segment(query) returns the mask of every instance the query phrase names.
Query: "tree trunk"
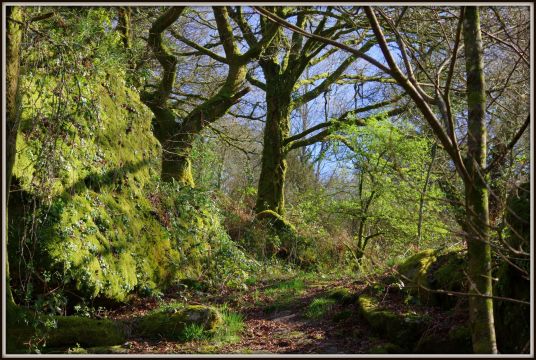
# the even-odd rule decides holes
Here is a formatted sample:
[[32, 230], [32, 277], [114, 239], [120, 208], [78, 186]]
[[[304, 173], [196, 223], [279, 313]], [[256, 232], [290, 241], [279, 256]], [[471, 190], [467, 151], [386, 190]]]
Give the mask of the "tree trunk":
[[[6, 63], [6, 190], [5, 206], [7, 210], [12, 173], [16, 155], [16, 144], [17, 136], [20, 120], [20, 112], [21, 108], [20, 103], [19, 85], [20, 65], [20, 56], [23, 33], [23, 11], [21, 7], [6, 7], [7, 26]], [[7, 238], [3, 248], [6, 259], [6, 302], [7, 316], [9, 317], [15, 308], [15, 303], [11, 292], [9, 272], [9, 264], [7, 258]], [[6, 211], [4, 226], [7, 226], [8, 216]]]
[[190, 161], [191, 143], [182, 141], [177, 136], [179, 125], [176, 121], [176, 115], [164, 105], [159, 105], [149, 100], [143, 100], [149, 106], [155, 116], [155, 120], [153, 126], [153, 133], [160, 143], [162, 147], [162, 160], [161, 179], [166, 182], [177, 181], [179, 184], [194, 187], [194, 182], [192, 174]]
[[431, 159], [427, 171], [422, 191], [420, 195], [419, 206], [418, 218], [417, 231], [417, 249], [419, 249], [421, 245], [422, 239], [422, 226], [424, 214], [425, 197], [427, 190], [432, 169], [436, 154], [437, 143], [433, 143], [431, 150]]
[[[466, 59], [468, 112], [468, 148], [466, 165], [469, 177], [465, 184], [466, 206], [467, 217], [468, 273], [470, 284], [470, 292], [492, 296], [491, 250], [489, 240], [489, 223], [488, 194], [484, 172], [486, 165], [487, 137], [485, 118], [485, 87], [483, 67], [483, 56], [478, 7], [467, 7], [463, 25]], [[492, 299], [479, 297], [470, 297], [469, 302], [473, 352], [478, 353], [497, 353], [496, 339], [494, 326], [493, 307]]]
[[290, 127], [289, 120], [291, 99], [290, 92], [282, 87], [279, 81], [271, 82], [267, 77], [267, 89], [266, 93], [267, 109], [266, 123], [264, 133], [264, 140], [262, 156], [262, 164], [258, 188], [256, 207], [256, 211], [259, 212], [266, 210], [271, 210], [281, 215], [284, 213], [284, 186], [287, 163], [285, 158], [286, 154], [283, 142], [289, 135]]

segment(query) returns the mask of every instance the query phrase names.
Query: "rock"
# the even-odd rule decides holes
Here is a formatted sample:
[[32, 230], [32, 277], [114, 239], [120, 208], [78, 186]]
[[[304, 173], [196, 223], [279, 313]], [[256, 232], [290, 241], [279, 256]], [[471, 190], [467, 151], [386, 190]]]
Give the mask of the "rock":
[[358, 304], [359, 312], [375, 332], [392, 342], [400, 346], [405, 349], [411, 349], [414, 343], [418, 340], [429, 325], [431, 320], [428, 316], [411, 313], [402, 314], [396, 313], [390, 310], [383, 309], [378, 305], [378, 301], [373, 297], [366, 295], [361, 295], [358, 299]]
[[428, 292], [424, 289], [452, 291], [465, 291], [465, 277], [463, 271], [466, 265], [465, 254], [461, 248], [450, 248], [442, 251], [429, 249], [420, 252], [412, 256], [399, 266], [398, 270], [406, 279], [402, 279], [406, 286], [403, 289], [412, 295], [417, 296], [421, 304], [438, 306], [444, 309], [451, 309], [461, 298], [441, 293]]
[[446, 335], [441, 333], [431, 333], [424, 336], [417, 345], [414, 350], [415, 353], [426, 354], [467, 354], [472, 353], [472, 344], [470, 331], [467, 326], [457, 326], [450, 329]]
[[201, 305], [190, 305], [183, 308], [177, 308], [172, 311], [160, 311], [141, 318], [135, 322], [133, 332], [139, 336], [151, 338], [163, 338], [173, 340], [184, 340], [184, 331], [187, 326], [194, 324], [201, 326], [204, 331], [209, 332], [213, 332], [222, 322], [221, 316], [215, 308]]

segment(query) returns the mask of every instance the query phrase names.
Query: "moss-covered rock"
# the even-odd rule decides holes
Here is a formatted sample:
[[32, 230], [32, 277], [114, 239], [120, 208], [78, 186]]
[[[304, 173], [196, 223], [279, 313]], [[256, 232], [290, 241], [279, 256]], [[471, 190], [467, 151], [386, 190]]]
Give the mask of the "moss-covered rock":
[[426, 354], [468, 354], [473, 353], [470, 329], [466, 326], [455, 326], [449, 330], [447, 334], [431, 332], [424, 335], [420, 340], [414, 350], [415, 353]]
[[[161, 184], [159, 180], [161, 149], [151, 130], [152, 113], [140, 100], [138, 92], [126, 84], [121, 73], [113, 74], [97, 74], [91, 78], [67, 78], [61, 94], [65, 112], [55, 116], [56, 97], [38, 95], [57, 93], [60, 86], [59, 78], [54, 76], [23, 77], [25, 93], [20, 131], [17, 141], [18, 151], [14, 171], [15, 183], [18, 189], [10, 199], [9, 209], [10, 213], [9, 255], [15, 296], [20, 301], [25, 297], [37, 298], [48, 289], [58, 286], [85, 298], [119, 302], [125, 302], [129, 293], [136, 291], [143, 295], [157, 295], [169, 285], [181, 279], [225, 274], [226, 278], [241, 281], [243, 266], [248, 260], [229, 239], [220, 223], [216, 208], [207, 202], [208, 196], [200, 190], [181, 188], [172, 184]], [[29, 277], [26, 272], [35, 272], [34, 282], [23, 289], [16, 286]]]
[[187, 326], [194, 324], [201, 327], [206, 333], [214, 332], [218, 326], [222, 324], [222, 317], [215, 308], [198, 305], [192, 305], [184, 307], [171, 308], [163, 311], [159, 311], [141, 318], [135, 322], [133, 332], [142, 337], [157, 338], [163, 338], [173, 340], [185, 340], [185, 330]]
[[32, 345], [46, 344], [47, 349], [54, 348], [64, 348], [73, 347], [77, 344], [82, 347], [103, 346], [107, 346], [120, 344], [125, 341], [125, 327], [122, 323], [113, 321], [108, 319], [93, 319], [84, 317], [72, 316], [52, 316], [40, 315], [27, 311], [22, 311], [17, 321], [10, 323], [6, 340], [8, 353], [25, 353], [29, 351]]
[[420, 252], [410, 257], [397, 267], [400, 274], [409, 279], [412, 280], [412, 283], [408, 284], [408, 287], [417, 287], [417, 285], [426, 283], [426, 277], [428, 269], [436, 259], [436, 251], [432, 249], [428, 249]]
[[336, 301], [342, 304], [349, 304], [357, 300], [357, 296], [355, 294], [351, 293], [349, 289], [342, 287], [336, 287], [336, 288], [329, 290], [327, 294], [327, 297]]
[[[442, 290], [459, 292], [463, 292], [466, 288], [466, 279], [463, 271], [466, 265], [466, 254], [460, 249], [450, 249], [445, 253], [437, 256], [436, 260], [429, 268], [427, 274], [427, 287], [433, 290]], [[438, 306], [444, 309], [449, 309], [455, 306], [458, 301], [465, 300], [459, 297], [440, 293], [432, 293], [428, 296], [429, 300], [429, 304]]]
[[463, 291], [465, 288], [465, 278], [463, 270], [466, 265], [465, 254], [461, 248], [449, 248], [441, 251], [439, 250], [428, 249], [415, 254], [399, 265], [398, 270], [400, 274], [404, 276], [405, 290], [411, 294], [418, 297], [422, 304], [439, 306], [446, 309], [452, 308], [461, 298], [441, 293], [427, 292], [425, 288], [433, 290], [458, 291]]
[[78, 343], [81, 347], [105, 346], [116, 345], [125, 341], [125, 332], [123, 324], [107, 319], [92, 319], [83, 317], [71, 316], [59, 316], [54, 318], [56, 322], [56, 328], [51, 329], [47, 337], [47, 347], [64, 347], [71, 346]]
[[428, 249], [415, 254], [398, 266], [398, 272], [404, 277], [402, 281], [406, 284], [405, 289], [413, 295], [417, 295], [422, 301], [427, 302], [429, 297], [428, 293], [423, 290], [420, 286], [427, 286], [427, 274], [430, 267], [436, 260], [436, 251], [432, 249]]
[[194, 326], [207, 334], [213, 334], [223, 321], [220, 313], [215, 308], [201, 305], [179, 305], [169, 308], [126, 322], [107, 319], [96, 319], [74, 316], [54, 316], [36, 315], [26, 311], [20, 314], [17, 320], [11, 320], [7, 338], [7, 353], [27, 353], [30, 349], [29, 344], [36, 341], [46, 343], [47, 349], [56, 349], [73, 353], [121, 353], [125, 350], [116, 345], [124, 343], [128, 335], [131, 336], [157, 339], [186, 340], [185, 331], [188, 326]]
[[411, 349], [415, 343], [421, 336], [425, 329], [429, 326], [431, 319], [427, 316], [414, 313], [396, 313], [393, 311], [381, 308], [377, 299], [371, 296], [365, 295], [361, 295], [358, 299], [358, 306], [361, 316], [368, 322], [372, 329], [385, 338], [394, 343], [406, 349]]

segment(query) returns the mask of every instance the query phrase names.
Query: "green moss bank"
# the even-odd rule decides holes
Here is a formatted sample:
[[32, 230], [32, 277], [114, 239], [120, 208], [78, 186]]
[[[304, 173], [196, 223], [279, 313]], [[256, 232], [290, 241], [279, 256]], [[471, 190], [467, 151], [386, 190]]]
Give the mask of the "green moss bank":
[[[9, 257], [14, 291], [19, 304], [41, 301], [53, 311], [59, 300], [71, 303], [96, 299], [123, 303], [132, 291], [145, 295], [159, 294], [169, 285], [186, 278], [213, 277], [217, 283], [219, 277], [240, 281], [246, 276], [242, 269], [249, 263], [243, 253], [236, 249], [222, 228], [216, 208], [202, 191], [159, 182], [161, 149], [151, 130], [152, 113], [142, 103], [136, 90], [128, 86], [120, 73], [112, 74], [96, 72], [93, 77], [69, 76], [62, 82], [55, 76], [23, 76], [25, 91], [20, 132], [17, 141], [18, 151], [14, 170], [15, 184], [10, 201]], [[46, 296], [60, 294], [62, 289], [69, 299], [43, 300]]]

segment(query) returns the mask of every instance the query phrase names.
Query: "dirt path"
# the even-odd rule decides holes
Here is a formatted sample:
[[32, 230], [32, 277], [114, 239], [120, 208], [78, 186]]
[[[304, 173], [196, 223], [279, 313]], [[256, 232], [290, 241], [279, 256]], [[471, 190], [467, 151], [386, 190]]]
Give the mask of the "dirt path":
[[[205, 295], [198, 298], [200, 303], [217, 306], [226, 303], [229, 309], [243, 316], [243, 329], [233, 341], [220, 341], [212, 339], [181, 342], [138, 339], [129, 339], [124, 346], [126, 353], [232, 353], [236, 354], [275, 353], [332, 354], [352, 354], [367, 353], [371, 347], [383, 343], [380, 339], [372, 337], [367, 325], [359, 321], [355, 301], [345, 301], [332, 295], [333, 289], [348, 289], [347, 294], [355, 294], [364, 286], [350, 281], [305, 281], [297, 279], [287, 279], [268, 283], [260, 283], [250, 287], [247, 291], [223, 293], [218, 296]], [[159, 302], [135, 304], [114, 314], [116, 318], [126, 318], [144, 313], [164, 304], [178, 300], [171, 296]]]

